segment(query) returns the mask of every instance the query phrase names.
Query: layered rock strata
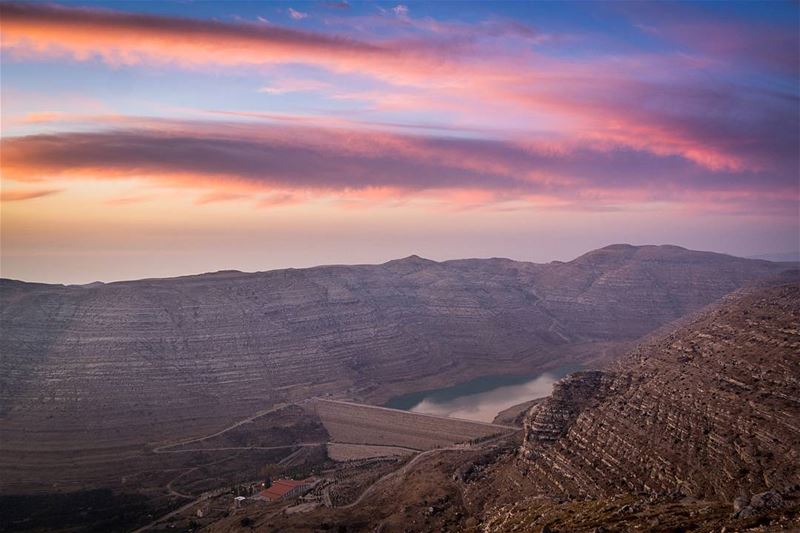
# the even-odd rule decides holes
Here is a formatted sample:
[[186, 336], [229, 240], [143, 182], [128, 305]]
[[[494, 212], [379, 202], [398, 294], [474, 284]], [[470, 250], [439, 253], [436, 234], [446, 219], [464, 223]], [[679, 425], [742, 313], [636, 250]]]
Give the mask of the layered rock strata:
[[730, 501], [736, 497], [772, 490], [789, 494], [800, 487], [800, 284], [791, 284], [775, 288], [740, 292], [689, 324], [664, 337], [641, 346], [605, 372], [575, 373], [556, 384], [552, 397], [531, 408], [526, 419], [519, 464], [525, 473], [548, 495], [605, 497], [629, 492], [667, 493], [678, 492], [700, 498]]
[[91, 457], [91, 464], [75, 459], [75, 479], [92, 478], [96, 462], [115, 463], [120, 453], [135, 456], [149, 444], [216, 431], [269, 405], [334, 391], [389, 390], [407, 391], [450, 384], [473, 373], [533, 372], [564, 363], [583, 345], [629, 342], [744, 285], [784, 270], [786, 265], [687, 250], [677, 247], [616, 245], [592, 252], [567, 263], [533, 264], [500, 259], [435, 262], [416, 257], [370, 266], [337, 266], [252, 273], [224, 272], [194, 276], [69, 287], [0, 280], [0, 480], [39, 481], [31, 469], [40, 468], [57, 480], [53, 467], [74, 464], [63, 457]]

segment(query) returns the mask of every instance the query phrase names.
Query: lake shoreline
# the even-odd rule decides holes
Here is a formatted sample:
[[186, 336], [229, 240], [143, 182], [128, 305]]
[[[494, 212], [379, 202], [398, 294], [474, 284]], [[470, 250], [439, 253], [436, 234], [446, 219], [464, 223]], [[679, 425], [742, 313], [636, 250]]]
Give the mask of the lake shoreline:
[[502, 412], [515, 406], [549, 395], [554, 382], [568, 374], [580, 370], [582, 366], [571, 364], [535, 374], [509, 374], [481, 376], [452, 386], [410, 393], [392, 397], [382, 405], [385, 407], [442, 416], [449, 416], [479, 421], [490, 422]]

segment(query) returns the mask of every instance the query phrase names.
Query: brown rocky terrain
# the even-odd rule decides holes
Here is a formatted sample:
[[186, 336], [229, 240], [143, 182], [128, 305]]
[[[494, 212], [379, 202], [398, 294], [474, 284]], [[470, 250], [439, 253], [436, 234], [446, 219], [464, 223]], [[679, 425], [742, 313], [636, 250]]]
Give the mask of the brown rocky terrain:
[[209, 433], [270, 406], [330, 392], [348, 391], [351, 398], [379, 402], [394, 394], [441, 386], [489, 373], [541, 371], [559, 365], [596, 359], [603, 350], [613, 353], [634, 340], [745, 285], [784, 270], [786, 265], [664, 246], [615, 245], [589, 253], [567, 263], [533, 264], [500, 259], [435, 262], [415, 257], [372, 266], [337, 266], [255, 273], [224, 272], [179, 278], [132, 281], [79, 287], [0, 281], [0, 431], [3, 435], [0, 474], [3, 491], [82, 487], [124, 479], [146, 450], [158, 444]]
[[641, 346], [604, 372], [578, 372], [558, 382], [551, 397], [531, 409], [526, 419], [522, 456], [525, 469], [545, 493], [569, 497], [604, 496], [624, 492], [660, 493], [678, 491], [693, 497], [732, 501], [736, 496], [769, 490], [790, 491], [800, 483], [800, 285], [793, 284], [763, 291], [736, 295], [680, 330]]
[[[261, 531], [313, 531], [321, 528], [344, 531], [520, 531], [549, 532], [698, 531], [798, 531], [800, 523], [800, 282], [778, 286], [741, 290], [691, 319], [673, 332], [649, 339], [604, 371], [575, 372], [558, 383], [552, 396], [532, 406], [526, 417], [523, 437], [472, 450], [434, 450], [388, 482], [375, 487], [359, 505], [347, 509], [323, 508], [307, 514], [294, 515], [251, 513], [247, 519]], [[242, 515], [212, 523], [210, 531], [240, 531]]]

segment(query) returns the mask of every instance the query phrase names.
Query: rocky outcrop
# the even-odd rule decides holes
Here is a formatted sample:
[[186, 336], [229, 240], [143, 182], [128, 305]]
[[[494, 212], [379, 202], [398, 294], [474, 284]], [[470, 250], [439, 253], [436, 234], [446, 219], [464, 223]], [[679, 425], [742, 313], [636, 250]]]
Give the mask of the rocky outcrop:
[[[437, 262], [412, 257], [380, 265], [319, 267], [248, 274], [232, 271], [195, 276], [66, 287], [0, 280], [0, 448], [0, 479], [24, 481], [32, 468], [41, 468], [54, 477], [52, 466], [69, 464], [59, 454], [115, 460], [110, 450], [124, 448], [131, 454], [140, 453], [145, 443], [183, 438], [218, 429], [275, 403], [327, 392], [426, 388], [421, 379], [462, 380], [467, 372], [499, 373], [524, 369], [529, 372], [564, 362], [586, 344], [627, 342], [703, 306], [740, 287], [783, 270], [785, 265], [668, 247], [619, 245], [592, 252], [568, 263], [534, 264], [498, 259]], [[86, 463], [75, 462], [75, 476], [94, 476]]]
[[554, 384], [552, 395], [542, 402], [534, 406], [528, 413], [524, 421], [524, 444], [522, 450], [525, 457], [530, 458], [547, 445], [557, 441], [564, 436], [580, 414], [587, 408], [597, 403], [611, 391], [614, 376], [600, 371], [585, 371], [571, 374]]
[[754, 495], [750, 498], [744, 497], [739, 497], [735, 499], [733, 505], [735, 518], [746, 518], [766, 511], [783, 508], [784, 504], [784, 500], [780, 493], [774, 490], [770, 490]]
[[726, 299], [723, 303], [672, 333], [642, 345], [604, 373], [581, 373], [564, 378], [555, 388], [553, 397], [532, 408], [527, 417], [524, 442], [519, 456], [520, 467], [544, 493], [569, 497], [607, 497], [622, 493], [681, 493], [700, 498], [729, 501], [746, 494], [734, 504], [740, 516], [779, 505], [781, 492], [794, 492], [800, 485], [800, 285], [795, 283], [774, 288], [743, 291]]

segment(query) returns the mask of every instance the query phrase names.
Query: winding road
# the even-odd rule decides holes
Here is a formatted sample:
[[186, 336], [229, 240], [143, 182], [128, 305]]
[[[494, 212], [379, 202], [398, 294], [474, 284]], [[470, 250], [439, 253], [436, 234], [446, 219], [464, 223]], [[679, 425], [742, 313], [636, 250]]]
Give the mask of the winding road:
[[[220, 451], [261, 450], [271, 450], [291, 448], [298, 448], [295, 452], [282, 459], [281, 464], [290, 460], [304, 448], [325, 445], [327, 442], [300, 443], [275, 446], [256, 446], [230, 447], [169, 449], [179, 446], [206, 441], [251, 422], [258, 418], [293, 404], [289, 403], [282, 403], [265, 410], [260, 411], [221, 430], [205, 436], [170, 444], [165, 444], [151, 449], [155, 454]], [[356, 506], [379, 489], [381, 485], [394, 478], [405, 475], [411, 468], [426, 457], [437, 453], [451, 451], [466, 451], [478, 449], [496, 441], [508, 438], [521, 429], [510, 426], [499, 426], [495, 424], [486, 424], [516, 431], [498, 435], [480, 443], [472, 444], [461, 444], [419, 452], [403, 466], [397, 470], [387, 473], [376, 480], [360, 494], [356, 500], [337, 509], [348, 509]], [[229, 489], [225, 488], [205, 493], [197, 498], [191, 495], [181, 493], [172, 488], [172, 484], [179, 479], [200, 468], [223, 462], [226, 458], [221, 460], [188, 469], [171, 480], [165, 488], [172, 496], [186, 499], [193, 498], [191, 501], [177, 509], [158, 518], [134, 531], [133, 533], [142, 533], [164, 521], [189, 509], [202, 501], [224, 494]], [[305, 403], [317, 398], [311, 398], [298, 403]]]
[[337, 508], [339, 509], [348, 509], [354, 507], [363, 501], [363, 500], [376, 491], [378, 486], [386, 481], [398, 476], [405, 475], [411, 467], [425, 457], [439, 452], [454, 451], [467, 451], [479, 449], [493, 442], [511, 437], [520, 429], [512, 433], [502, 434], [475, 445], [457, 445], [441, 448], [432, 449], [419, 453], [401, 468], [392, 472], [390, 472], [379, 478], [375, 482], [362, 492], [356, 500], [349, 504]]
[[153, 453], [175, 453], [166, 449], [208, 440], [221, 435], [227, 432], [237, 428], [245, 424], [253, 422], [256, 419], [284, 408], [292, 404], [279, 403], [268, 409], [260, 411], [221, 430], [205, 436], [191, 439], [175, 443], [162, 445], [152, 449]]

